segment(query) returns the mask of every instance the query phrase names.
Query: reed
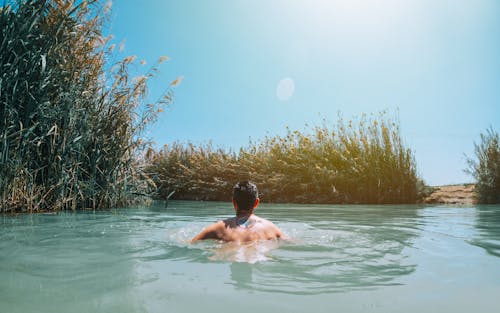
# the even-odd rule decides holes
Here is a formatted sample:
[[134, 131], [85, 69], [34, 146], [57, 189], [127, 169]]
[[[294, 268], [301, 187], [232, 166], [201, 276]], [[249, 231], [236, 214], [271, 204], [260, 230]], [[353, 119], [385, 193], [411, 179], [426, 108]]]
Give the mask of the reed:
[[499, 134], [490, 127], [485, 133], [480, 135], [481, 140], [478, 144], [474, 143], [475, 149], [475, 155], [476, 159], [471, 158], [467, 158], [468, 167], [465, 171], [471, 175], [476, 179], [475, 191], [477, 202], [488, 204], [500, 203], [500, 153]]
[[129, 68], [135, 61], [135, 57], [128, 57], [111, 66], [107, 62], [114, 57], [113, 46], [109, 45], [110, 37], [104, 38], [102, 32], [107, 8], [98, 1], [22, 0], [9, 2], [2, 7], [0, 13], [0, 205], [1, 212], [17, 212], [90, 208], [94, 209], [124, 205], [134, 200], [133, 194], [143, 192], [153, 182], [144, 175], [138, 155], [146, 143], [139, 138], [145, 128], [154, 121], [162, 106], [173, 101], [170, 87], [156, 103], [144, 104], [148, 80], [157, 72], [157, 63], [145, 75], [135, 79], [130, 78]]
[[411, 150], [405, 147], [400, 136], [399, 124], [384, 113], [377, 116], [363, 116], [356, 120], [345, 122], [341, 117], [335, 125], [317, 127], [304, 132], [288, 130], [285, 136], [268, 137], [236, 152], [213, 148], [211, 144], [198, 146], [175, 143], [151, 154], [149, 158], [150, 165], [148, 171], [154, 175], [160, 197], [164, 197], [175, 189], [175, 199], [218, 200], [229, 200], [233, 184], [238, 180], [249, 179], [257, 183], [263, 200], [271, 202], [326, 203], [415, 203], [423, 196], [424, 184], [417, 176], [415, 161]]

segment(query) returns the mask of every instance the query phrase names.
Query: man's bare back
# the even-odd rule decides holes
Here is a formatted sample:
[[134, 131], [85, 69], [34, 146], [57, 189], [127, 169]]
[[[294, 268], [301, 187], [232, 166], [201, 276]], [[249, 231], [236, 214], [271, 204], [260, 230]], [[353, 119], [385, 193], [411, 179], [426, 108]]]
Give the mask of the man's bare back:
[[259, 205], [260, 201], [258, 197], [258, 191], [256, 186], [252, 183], [248, 181], [244, 181], [236, 184], [233, 190], [233, 204], [235, 211], [235, 217], [226, 219], [213, 224], [205, 228], [196, 236], [192, 240], [192, 242], [207, 239], [214, 239], [226, 241], [246, 242], [250, 241], [265, 240], [283, 238], [284, 236], [280, 229], [271, 222], [263, 218], [261, 218], [253, 214], [254, 209]]
[[283, 238], [284, 236], [280, 229], [271, 222], [265, 219], [252, 214], [248, 219], [242, 220], [235, 217], [220, 221], [211, 225], [206, 228], [191, 241], [193, 242], [206, 239], [214, 239], [228, 241], [246, 242], [251, 241], [275, 239]]

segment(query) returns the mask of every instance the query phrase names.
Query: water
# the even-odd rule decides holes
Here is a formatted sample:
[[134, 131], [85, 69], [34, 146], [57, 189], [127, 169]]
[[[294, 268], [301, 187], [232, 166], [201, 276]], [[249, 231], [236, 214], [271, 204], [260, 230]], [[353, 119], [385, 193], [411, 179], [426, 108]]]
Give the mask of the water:
[[273, 221], [293, 239], [289, 242], [266, 242], [241, 245], [208, 241], [190, 245], [189, 240], [206, 225], [233, 213], [229, 203], [172, 202], [167, 209], [157, 206], [97, 212], [0, 216], [0, 313], [29, 312], [260, 312], [497, 312], [500, 305], [500, 206], [352, 206], [260, 205], [257, 214]]

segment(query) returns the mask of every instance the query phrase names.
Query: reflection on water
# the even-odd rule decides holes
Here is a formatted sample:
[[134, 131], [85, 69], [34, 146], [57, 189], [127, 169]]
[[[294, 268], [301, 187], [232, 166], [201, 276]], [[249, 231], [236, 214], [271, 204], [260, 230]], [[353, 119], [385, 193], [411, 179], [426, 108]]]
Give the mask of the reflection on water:
[[230, 266], [230, 270], [231, 272], [230, 277], [233, 282], [236, 289], [251, 289], [253, 284], [253, 275], [252, 270], [253, 266], [249, 263], [241, 262], [233, 262]]
[[500, 257], [500, 209], [499, 205], [482, 205], [477, 207], [477, 212], [476, 227], [478, 231], [479, 235], [471, 241], [471, 243], [485, 249], [486, 252], [493, 256]]
[[[278, 224], [293, 240], [280, 244], [278, 249], [272, 248], [266, 251], [264, 247], [259, 248], [267, 252], [266, 256], [269, 262], [260, 262], [254, 265], [231, 265], [231, 276], [235, 286], [259, 291], [295, 294], [315, 294], [337, 292], [343, 292], [354, 289], [363, 289], [386, 285], [398, 285], [397, 277], [413, 273], [417, 265], [407, 262], [408, 252], [404, 250], [410, 248], [417, 233], [416, 228], [420, 222], [418, 216], [418, 207], [392, 207], [389, 211], [387, 206], [357, 207], [337, 207], [333, 209], [325, 207], [311, 207], [300, 210], [292, 210], [288, 207], [274, 206], [272, 212], [266, 212], [271, 220], [281, 220]], [[241, 276], [233, 272], [245, 268], [245, 281], [238, 281]], [[238, 261], [226, 257], [225, 261]], [[251, 251], [260, 250], [252, 246]]]
[[216, 261], [221, 261], [240, 262], [253, 264], [254, 263], [267, 261], [271, 260], [270, 255], [272, 250], [276, 249], [281, 245], [282, 241], [276, 240], [270, 240], [264, 241], [242, 243], [237, 243], [233, 242], [225, 243], [219, 243], [208, 249], [212, 254], [209, 258], [209, 260]]
[[[229, 302], [236, 306], [253, 294], [261, 305], [239, 307], [239, 312], [268, 312], [274, 310], [301, 312], [313, 305], [320, 311], [326, 311], [328, 301], [343, 302], [343, 308], [350, 308], [349, 302], [360, 298], [373, 304], [370, 294], [389, 301], [396, 295], [414, 300], [415, 311], [428, 310], [438, 301], [433, 296], [445, 297], [449, 300], [482, 289], [481, 297], [475, 300], [479, 308], [491, 308], [491, 295], [500, 291], [500, 206], [460, 207], [400, 206], [349, 206], [263, 205], [258, 208], [258, 214], [273, 221], [292, 239], [288, 241], [270, 241], [240, 244], [205, 241], [194, 244], [189, 242], [202, 228], [233, 213], [230, 203], [182, 202], [173, 201], [166, 210], [162, 204], [157, 206], [92, 213], [68, 213], [45, 215], [0, 216], [0, 312], [188, 312], [218, 308], [217, 304]], [[464, 302], [454, 308], [465, 308]], [[309, 301], [306, 308], [301, 301]], [[365, 306], [359, 312], [367, 311]]]
[[[128, 243], [128, 233], [136, 227], [125, 220], [119, 221], [109, 213], [53, 214], [21, 215], [16, 217], [4, 216], [0, 228], [0, 291], [0, 312], [72, 312], [77, 311], [86, 312], [105, 311], [142, 312], [140, 303], [133, 297], [129, 296], [133, 288], [132, 282], [137, 279], [133, 274], [134, 262], [126, 255], [133, 255], [136, 249]], [[123, 301], [117, 302], [118, 297]]]

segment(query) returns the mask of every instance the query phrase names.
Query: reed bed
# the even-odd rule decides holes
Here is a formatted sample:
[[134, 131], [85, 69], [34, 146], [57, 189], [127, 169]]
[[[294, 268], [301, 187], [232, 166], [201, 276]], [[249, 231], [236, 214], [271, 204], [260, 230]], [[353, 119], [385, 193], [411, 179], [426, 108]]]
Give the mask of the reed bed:
[[31, 212], [35, 211], [115, 207], [127, 204], [135, 199], [134, 194], [147, 192], [153, 182], [146, 177], [142, 168], [143, 164], [138, 156], [146, 143], [140, 139], [140, 135], [149, 124], [153, 122], [163, 105], [170, 103], [172, 96], [170, 87], [156, 103], [144, 104], [148, 81], [157, 72], [157, 64], [147, 71], [145, 75], [134, 79], [130, 77], [129, 68], [135, 61], [135, 56], [127, 57], [112, 66], [106, 62], [113, 58], [114, 47], [109, 44], [110, 37], [104, 38], [102, 32], [108, 7], [96, 1], [20, 0], [7, 2], [0, 11], [0, 212]]
[[285, 136], [268, 137], [259, 142], [253, 143], [237, 152], [214, 148], [211, 144], [196, 146], [191, 144], [185, 145], [178, 143], [166, 146], [157, 152], [150, 151], [148, 158], [150, 165], [148, 170], [159, 188], [159, 197], [164, 198], [174, 190], [174, 199], [208, 200], [229, 200], [233, 184], [239, 180], [250, 179], [258, 185], [262, 200], [270, 202], [321, 203], [415, 203], [423, 197], [424, 183], [418, 178], [415, 161], [411, 150], [405, 147], [401, 139], [399, 124], [383, 113], [377, 116], [365, 116], [346, 123], [341, 117], [335, 125], [317, 127], [304, 132], [288, 130]]
[[500, 144], [499, 135], [493, 128], [489, 128], [485, 133], [480, 135], [481, 140], [479, 144], [474, 143], [475, 149], [475, 155], [476, 159], [470, 158], [467, 159], [468, 165], [468, 169], [465, 170], [474, 177], [476, 181], [475, 188], [476, 199], [478, 203], [492, 204], [496, 204], [500, 203]]

